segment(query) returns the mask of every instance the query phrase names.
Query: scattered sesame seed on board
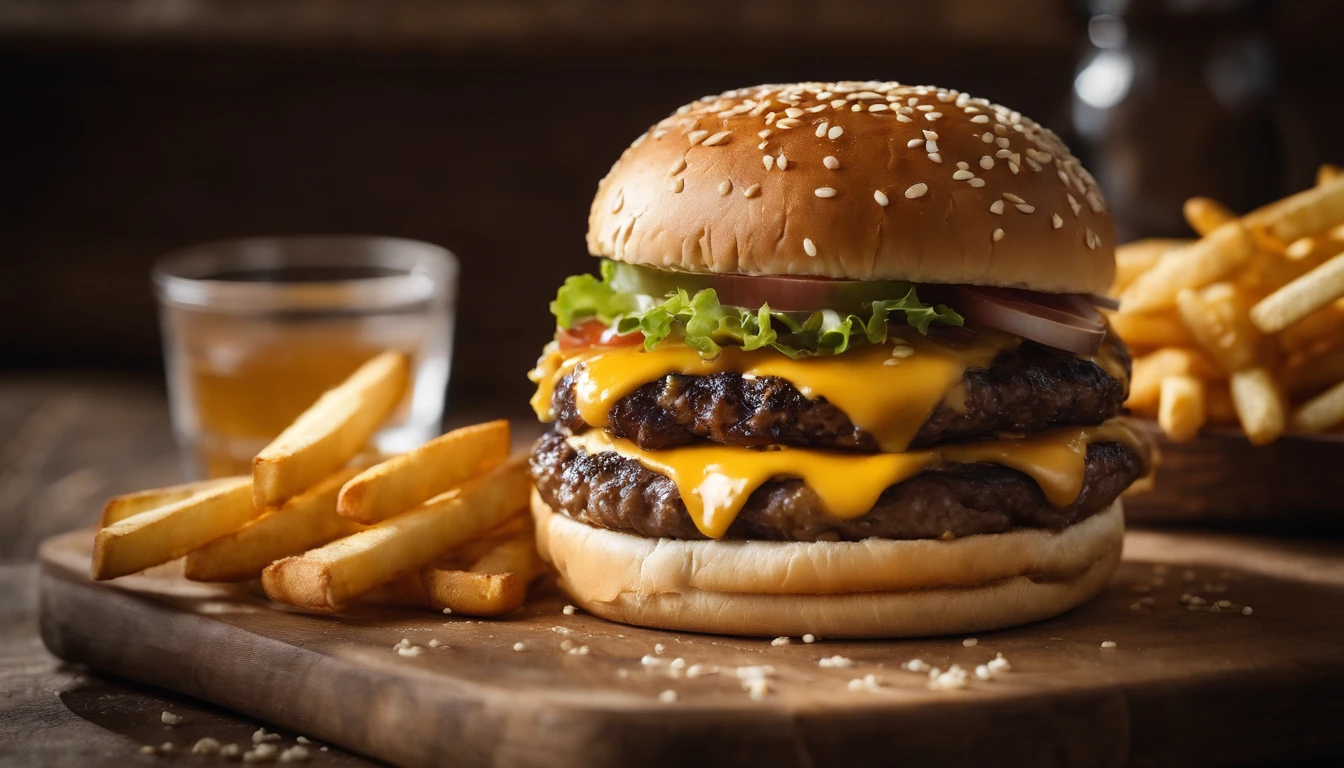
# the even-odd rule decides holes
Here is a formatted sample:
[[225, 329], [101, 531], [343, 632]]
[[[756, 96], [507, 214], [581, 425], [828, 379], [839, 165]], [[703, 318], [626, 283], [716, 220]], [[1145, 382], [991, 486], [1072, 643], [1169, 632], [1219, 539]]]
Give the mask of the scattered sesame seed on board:
[[874, 190], [873, 196], [875, 200], [880, 206], [885, 207], [889, 205], [889, 199], [887, 195], [880, 190]]
[[921, 182], [910, 186], [904, 193], [906, 198], [913, 199], [923, 196], [928, 190], [927, 184]]

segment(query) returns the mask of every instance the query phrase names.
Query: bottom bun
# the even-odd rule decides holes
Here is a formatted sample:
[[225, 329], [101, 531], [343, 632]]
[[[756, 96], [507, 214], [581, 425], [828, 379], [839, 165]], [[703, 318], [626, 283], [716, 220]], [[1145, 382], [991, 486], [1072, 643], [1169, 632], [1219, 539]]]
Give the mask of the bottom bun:
[[1102, 590], [1119, 563], [1124, 535], [1121, 501], [1079, 523], [1059, 531], [1024, 529], [946, 541], [870, 539], [856, 542], [802, 542], [653, 539], [589, 526], [555, 512], [533, 491], [532, 504], [539, 554], [557, 570], [561, 587], [582, 609], [608, 620], [663, 629], [763, 637], [814, 635], [832, 638], [889, 638], [948, 634], [996, 629], [1054, 617], [1089, 600]]

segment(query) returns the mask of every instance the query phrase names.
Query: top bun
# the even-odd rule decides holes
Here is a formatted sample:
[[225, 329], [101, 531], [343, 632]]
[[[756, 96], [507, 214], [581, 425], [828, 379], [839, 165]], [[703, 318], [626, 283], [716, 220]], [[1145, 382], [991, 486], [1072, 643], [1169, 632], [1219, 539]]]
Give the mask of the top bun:
[[600, 183], [589, 217], [588, 248], [593, 255], [660, 268], [705, 273], [800, 275], [863, 280], [886, 279], [1012, 287], [1051, 292], [1100, 293], [1108, 289], [1114, 273], [1114, 226], [1094, 180], [1054, 133], [1017, 112], [953, 90], [888, 82], [842, 82], [760, 86], [728, 92], [685, 105], [635, 140]]

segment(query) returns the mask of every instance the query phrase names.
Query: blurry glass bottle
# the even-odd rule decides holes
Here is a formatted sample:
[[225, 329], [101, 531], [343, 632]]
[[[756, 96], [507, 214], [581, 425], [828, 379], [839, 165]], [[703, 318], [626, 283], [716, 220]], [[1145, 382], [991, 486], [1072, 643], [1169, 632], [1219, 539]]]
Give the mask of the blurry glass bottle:
[[1116, 219], [1120, 242], [1146, 236], [1191, 234], [1179, 213], [1186, 197], [1212, 195], [1237, 211], [1245, 211], [1278, 195], [1284, 166], [1284, 144], [1273, 104], [1275, 64], [1271, 42], [1264, 30], [1267, 23], [1265, 3], [1254, 0], [1086, 0], [1090, 48], [1074, 80], [1072, 116], [1085, 161], [1103, 188]]

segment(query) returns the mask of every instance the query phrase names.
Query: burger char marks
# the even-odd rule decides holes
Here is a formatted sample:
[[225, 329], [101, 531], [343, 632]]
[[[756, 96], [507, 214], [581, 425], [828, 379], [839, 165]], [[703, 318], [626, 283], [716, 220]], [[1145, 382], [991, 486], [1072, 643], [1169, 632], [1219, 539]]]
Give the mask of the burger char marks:
[[[875, 437], [854, 425], [847, 413], [823, 398], [807, 399], [790, 382], [778, 377], [744, 377], [732, 372], [704, 376], [672, 375], [645, 384], [615, 403], [608, 414], [608, 431], [648, 449], [668, 448], [701, 440], [736, 446], [788, 445], [873, 452], [879, 449]], [[999, 354], [988, 369], [969, 369], [955, 396], [938, 407], [917, 434], [911, 446], [917, 448], [1002, 432], [1033, 432], [1057, 426], [1098, 424], [1119, 413], [1127, 393], [1127, 381], [1118, 380], [1093, 361], [1028, 343]], [[576, 406], [573, 375], [561, 379], [551, 400], [557, 422], [574, 433], [588, 428]], [[1112, 337], [1105, 342], [1128, 376], [1130, 362], [1126, 350]]]
[[[728, 538], [796, 541], [886, 539], [925, 539], [1004, 532], [1019, 527], [1062, 529], [1107, 508], [1144, 470], [1144, 459], [1120, 442], [1099, 442], [1088, 446], [1082, 490], [1075, 502], [1061, 509], [1051, 505], [1034, 481], [1021, 472], [991, 464], [965, 464], [927, 470], [884, 491], [869, 514], [845, 521], [828, 516], [815, 493], [799, 480], [770, 480], [753, 493], [726, 534]], [[589, 454], [568, 444], [562, 432], [550, 431], [538, 442], [531, 460], [532, 475], [539, 493], [550, 508], [589, 525], [656, 538], [705, 539], [692, 521], [673, 481], [633, 460], [610, 452]]]

